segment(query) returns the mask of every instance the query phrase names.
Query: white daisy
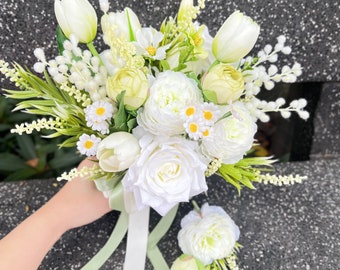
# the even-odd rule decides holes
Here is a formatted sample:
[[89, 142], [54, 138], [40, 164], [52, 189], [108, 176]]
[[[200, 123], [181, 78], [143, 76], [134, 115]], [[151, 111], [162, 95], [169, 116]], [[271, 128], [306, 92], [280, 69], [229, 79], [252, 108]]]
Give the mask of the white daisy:
[[201, 115], [207, 125], [212, 126], [213, 126], [216, 121], [221, 117], [221, 112], [218, 106], [213, 103], [203, 103], [200, 109], [201, 109]]
[[77, 148], [80, 153], [87, 156], [96, 156], [98, 145], [101, 140], [101, 139], [97, 137], [94, 135], [83, 134], [79, 137], [79, 141], [77, 143]]
[[94, 131], [99, 131], [103, 134], [107, 134], [109, 131], [109, 125], [107, 121], [111, 119], [116, 110], [111, 103], [101, 100], [95, 102], [84, 109], [87, 126], [91, 127]]
[[159, 46], [160, 43], [163, 39], [164, 35], [160, 32], [154, 29], [155, 28], [148, 27], [150, 28], [143, 28], [137, 31], [136, 34], [136, 42], [134, 42], [137, 54], [145, 56], [154, 60], [161, 60], [166, 58], [166, 50], [170, 47], [170, 43], [164, 46]]

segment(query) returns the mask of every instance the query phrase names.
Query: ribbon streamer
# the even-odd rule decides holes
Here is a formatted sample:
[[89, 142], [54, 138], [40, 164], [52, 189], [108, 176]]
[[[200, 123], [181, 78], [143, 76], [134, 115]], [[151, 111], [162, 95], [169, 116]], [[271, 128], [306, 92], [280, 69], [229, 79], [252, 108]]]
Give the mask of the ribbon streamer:
[[129, 222], [127, 243], [125, 260], [124, 265], [124, 270], [144, 270], [145, 266], [146, 254], [148, 238], [149, 228], [149, 218], [150, 208], [146, 207], [140, 211], [129, 214]]

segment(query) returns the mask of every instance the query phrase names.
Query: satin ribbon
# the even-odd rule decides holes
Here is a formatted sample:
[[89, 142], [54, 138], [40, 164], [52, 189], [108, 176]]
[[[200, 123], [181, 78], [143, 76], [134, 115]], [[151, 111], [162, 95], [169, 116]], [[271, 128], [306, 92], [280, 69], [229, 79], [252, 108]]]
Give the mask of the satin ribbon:
[[150, 208], [146, 207], [140, 211], [129, 214], [129, 222], [127, 243], [125, 261], [124, 266], [124, 270], [144, 270], [145, 266], [146, 255], [149, 229], [149, 216]]
[[155, 270], [168, 270], [169, 268], [164, 258], [157, 245], [160, 240], [166, 233], [169, 229], [177, 213], [178, 205], [171, 209], [167, 215], [162, 218], [149, 235], [149, 216], [150, 208], [148, 207], [140, 211], [129, 214], [125, 211], [124, 202], [124, 193], [122, 184], [115, 181], [107, 180], [96, 181], [96, 185], [99, 190], [109, 195], [109, 201], [111, 209], [121, 211], [120, 216], [115, 226], [111, 235], [106, 243], [100, 251], [81, 269], [84, 270], [90, 270], [99, 269], [108, 259], [114, 252], [124, 237], [128, 230], [128, 234], [124, 270], [144, 270], [145, 266], [146, 255], [148, 256]]

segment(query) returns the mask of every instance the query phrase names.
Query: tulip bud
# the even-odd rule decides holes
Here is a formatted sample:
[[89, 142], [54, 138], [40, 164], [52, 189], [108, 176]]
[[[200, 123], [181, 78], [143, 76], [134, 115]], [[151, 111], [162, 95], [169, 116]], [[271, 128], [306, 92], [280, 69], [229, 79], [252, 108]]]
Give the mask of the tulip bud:
[[97, 157], [99, 161], [99, 165], [102, 170], [106, 172], [117, 172], [122, 171], [130, 167], [140, 153], [140, 148], [138, 140], [130, 133], [126, 132], [114, 132], [100, 142], [98, 146]]
[[176, 259], [172, 265], [170, 270], [195, 270], [204, 269], [204, 268], [203, 264], [192, 256], [183, 254], [183, 255]]
[[55, 0], [54, 6], [55, 10], [55, 13], [58, 23], [66, 37], [70, 38], [71, 33], [75, 35], [81, 43], [90, 43], [95, 38], [97, 31], [97, 16], [95, 11], [91, 4], [86, 0]]
[[238, 11], [236, 11], [231, 15], [229, 16], [217, 33], [213, 40], [212, 47], [212, 51], [217, 60], [221, 62], [227, 63], [231, 63], [235, 62], [239, 60], [248, 54], [255, 44], [259, 35], [260, 29], [259, 25], [255, 22], [249, 17]]

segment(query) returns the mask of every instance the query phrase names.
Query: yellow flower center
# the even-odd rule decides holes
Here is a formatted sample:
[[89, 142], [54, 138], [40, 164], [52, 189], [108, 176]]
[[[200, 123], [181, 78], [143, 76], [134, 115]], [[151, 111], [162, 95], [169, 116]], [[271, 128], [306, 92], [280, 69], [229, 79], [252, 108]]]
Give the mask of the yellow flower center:
[[99, 107], [96, 109], [96, 113], [98, 116], [102, 116], [105, 112], [105, 108], [101, 107]]
[[211, 120], [213, 117], [213, 113], [210, 111], [205, 111], [204, 110], [203, 115], [206, 120]]
[[204, 137], [208, 137], [210, 133], [209, 130], [210, 129], [206, 129], [202, 134]]
[[186, 116], [188, 117], [192, 116], [195, 112], [195, 108], [193, 107], [188, 107], [185, 112]]
[[84, 147], [87, 149], [91, 149], [92, 148], [94, 143], [91, 141], [87, 140], [84, 144]]
[[193, 37], [194, 44], [196, 47], [200, 46], [203, 42], [203, 40], [199, 34], [195, 34]]
[[155, 56], [157, 50], [153, 45], [152, 47], [151, 45], [147, 47], [146, 50], [146, 51], [150, 54], [148, 55]]
[[191, 123], [189, 126], [189, 128], [190, 132], [195, 133], [198, 131], [198, 125], [195, 123]]

